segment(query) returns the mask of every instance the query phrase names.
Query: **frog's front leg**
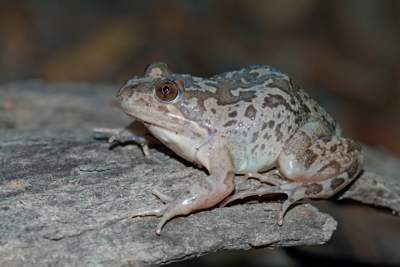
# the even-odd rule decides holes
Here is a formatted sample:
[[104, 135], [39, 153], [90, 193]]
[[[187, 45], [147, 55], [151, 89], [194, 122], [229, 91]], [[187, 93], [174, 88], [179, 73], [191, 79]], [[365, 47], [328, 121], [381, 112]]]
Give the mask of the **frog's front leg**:
[[130, 128], [132, 124], [124, 128], [95, 128], [94, 131], [97, 134], [102, 134], [107, 136], [108, 138], [108, 142], [112, 145], [117, 143], [120, 144], [129, 142], [133, 142], [139, 145], [141, 148], [146, 158], [150, 157], [149, 147], [148, 146], [148, 142], [146, 138], [142, 136], [134, 134], [130, 129]]
[[278, 224], [282, 225], [284, 214], [291, 205], [300, 200], [306, 198], [327, 198], [332, 196], [352, 181], [360, 172], [363, 159], [360, 145], [349, 139], [335, 136], [329, 136], [318, 138], [306, 131], [301, 131], [294, 135], [285, 146], [278, 159], [278, 168], [282, 176], [290, 180], [286, 183], [266, 188], [259, 189], [255, 191], [247, 191], [239, 192], [224, 201], [223, 206], [235, 200], [257, 195], [259, 196], [278, 193], [287, 195], [287, 199], [283, 204], [279, 217]]
[[162, 228], [168, 220], [180, 215], [186, 215], [198, 210], [206, 209], [214, 206], [227, 197], [234, 190], [234, 169], [231, 157], [228, 151], [224, 148], [220, 149], [212, 146], [210, 147], [206, 147], [199, 153], [200, 157], [205, 159], [200, 161], [208, 170], [210, 175], [196, 182], [175, 199], [171, 201], [169, 197], [156, 191], [154, 193], [164, 202], [168, 202], [160, 208], [135, 213], [130, 217], [147, 216], [155, 216], [162, 217], [156, 229], [156, 233], [160, 234]]

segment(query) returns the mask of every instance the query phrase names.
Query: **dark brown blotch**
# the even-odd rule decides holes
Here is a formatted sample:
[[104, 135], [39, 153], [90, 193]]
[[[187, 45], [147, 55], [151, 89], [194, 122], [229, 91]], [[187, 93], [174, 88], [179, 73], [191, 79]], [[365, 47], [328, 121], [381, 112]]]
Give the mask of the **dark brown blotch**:
[[359, 174], [360, 170], [361, 170], [360, 163], [358, 160], [355, 160], [350, 166], [347, 170], [348, 175], [352, 178]]
[[311, 149], [307, 149], [305, 152], [305, 167], [308, 168], [315, 162], [318, 157], [318, 154], [317, 154], [313, 151]]
[[345, 179], [343, 178], [334, 178], [332, 181], [330, 186], [332, 190], [335, 190], [345, 182]]
[[275, 129], [276, 140], [279, 142], [280, 141], [282, 141], [283, 137], [283, 132], [282, 134], [281, 128], [282, 124], [278, 124]]
[[272, 84], [271, 82], [268, 86], [270, 87], [277, 88], [290, 94], [294, 91], [299, 90], [294, 86], [293, 86], [292, 82], [282, 78], [274, 78]]
[[253, 153], [255, 153], [256, 150], [259, 146], [259, 144], [258, 144], [254, 146], [251, 151]]
[[352, 153], [357, 151], [361, 151], [361, 145], [356, 142], [349, 140], [348, 144], [347, 145], [347, 153]]
[[263, 139], [267, 140], [271, 138], [272, 137], [270, 133], [271, 132], [266, 132], [263, 137]]
[[235, 84], [229, 81], [219, 81], [217, 85], [218, 90], [217, 91], [215, 96], [214, 96], [217, 100], [217, 104], [222, 106], [227, 105], [232, 105], [237, 103], [241, 101], [247, 102], [251, 102], [253, 100], [252, 99], [256, 98], [256, 91], [254, 90], [246, 90], [240, 91], [238, 95], [237, 96], [232, 94], [232, 90], [236, 90], [237, 88], [237, 84]]
[[238, 116], [237, 115], [237, 111], [233, 111], [229, 113], [228, 116], [233, 118], [234, 117]]
[[244, 115], [252, 120], [254, 120], [256, 116], [257, 112], [257, 111], [253, 105], [251, 103], [246, 109]]
[[253, 142], [253, 143], [258, 139], [259, 133], [258, 131], [253, 133], [251, 142]]
[[330, 151], [331, 153], [335, 153], [337, 150], [338, 146], [339, 145], [335, 144], [330, 147]]
[[321, 168], [318, 172], [322, 172], [329, 168], [333, 169], [337, 172], [335, 173], [339, 173], [339, 172], [341, 168], [341, 165], [335, 160], [331, 160], [330, 162]]
[[264, 150], [266, 147], [265, 143], [264, 145], [263, 143], [260, 148], [262, 150]]
[[209, 91], [195, 90], [185, 90], [185, 99], [191, 99], [193, 98], [197, 100], [198, 105], [201, 110], [205, 110], [204, 102], [209, 98], [213, 98], [217, 100], [217, 105], [220, 106], [231, 105], [239, 103], [241, 101], [248, 102], [252, 102], [252, 99], [256, 98], [256, 91], [252, 90], [240, 91], [238, 95], [233, 95], [232, 90], [237, 90], [237, 85], [229, 81], [208, 81], [205, 85], [218, 88], [215, 94]]
[[224, 127], [229, 127], [237, 123], [237, 120], [231, 120], [227, 122], [224, 124]]
[[307, 184], [305, 185], [306, 189], [305, 194], [308, 196], [314, 196], [322, 192], [323, 188], [324, 187], [320, 184], [316, 183], [310, 183], [312, 184]]
[[264, 98], [264, 101], [262, 105], [262, 108], [264, 108], [268, 107], [272, 109], [277, 107], [281, 105], [282, 106], [287, 110], [294, 112], [294, 111], [292, 108], [292, 107], [282, 95], [276, 94], [278, 95], [269, 95]]
[[261, 131], [264, 131], [267, 127], [268, 125], [265, 121], [262, 126]]

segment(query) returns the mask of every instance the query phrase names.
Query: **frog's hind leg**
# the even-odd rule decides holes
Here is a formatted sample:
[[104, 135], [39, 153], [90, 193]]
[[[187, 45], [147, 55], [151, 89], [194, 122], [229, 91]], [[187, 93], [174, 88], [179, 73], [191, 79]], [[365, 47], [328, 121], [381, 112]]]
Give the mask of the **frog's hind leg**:
[[280, 185], [285, 183], [288, 181], [283, 180], [277, 169], [274, 169], [262, 174], [258, 173], [249, 173], [244, 175], [244, 177], [246, 180], [252, 178], [257, 180], [263, 183], [265, 183], [273, 185]]
[[271, 194], [287, 194], [287, 200], [283, 203], [278, 223], [282, 225], [284, 215], [288, 208], [296, 202], [302, 199], [309, 198], [329, 198], [335, 194], [351, 182], [360, 172], [363, 159], [360, 145], [349, 139], [333, 136], [317, 137], [309, 128], [304, 131], [299, 131], [285, 146], [278, 159], [278, 168], [282, 176], [289, 180], [286, 184], [277, 184], [268, 188], [263, 188], [253, 191], [238, 192], [224, 201], [223, 206], [235, 200], [257, 195], [260, 196]]
[[[279, 157], [278, 164], [281, 174], [292, 182], [281, 186], [282, 189], [288, 192], [288, 198], [282, 208], [280, 221], [281, 223], [285, 212], [292, 204], [301, 199], [308, 198], [329, 198], [335, 194], [357, 177], [361, 170], [363, 157], [360, 145], [353, 141], [342, 137], [334, 136], [317, 137], [307, 135], [307, 132], [300, 132], [288, 142]], [[285, 190], [289, 185], [293, 185], [293, 189]]]

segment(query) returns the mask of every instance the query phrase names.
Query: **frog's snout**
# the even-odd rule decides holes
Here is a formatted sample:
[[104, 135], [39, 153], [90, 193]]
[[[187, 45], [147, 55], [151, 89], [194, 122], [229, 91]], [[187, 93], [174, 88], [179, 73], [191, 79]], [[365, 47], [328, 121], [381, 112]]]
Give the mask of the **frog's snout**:
[[127, 84], [123, 86], [122, 86], [119, 90], [117, 94], [117, 100], [121, 102], [123, 100], [128, 98], [132, 96], [134, 91], [134, 87], [132, 85], [128, 84]]

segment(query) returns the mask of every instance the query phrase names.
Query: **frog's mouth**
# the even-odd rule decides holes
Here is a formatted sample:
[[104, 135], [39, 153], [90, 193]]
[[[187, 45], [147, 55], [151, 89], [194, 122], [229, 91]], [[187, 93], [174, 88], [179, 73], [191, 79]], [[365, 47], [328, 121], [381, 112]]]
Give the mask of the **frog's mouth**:
[[153, 128], [157, 128], [162, 129], [168, 131], [177, 135], [181, 135], [190, 137], [190, 136], [199, 138], [208, 136], [210, 130], [206, 127], [201, 126], [196, 122], [188, 120], [183, 117], [177, 116], [164, 116], [163, 120], [154, 116], [150, 115], [146, 115], [142, 113], [139, 116], [133, 112], [126, 112], [133, 117], [138, 121], [142, 123], [149, 129]]
[[148, 128], [154, 127], [168, 131], [177, 135], [183, 135], [189, 137], [207, 137], [210, 131], [208, 126], [200, 124], [202, 123], [189, 118], [185, 117], [179, 109], [173, 107], [161, 106], [158, 104], [152, 103], [152, 99], [146, 98], [145, 94], [133, 97], [129, 88], [120, 93], [119, 97], [120, 106], [124, 112], [141, 122]]

